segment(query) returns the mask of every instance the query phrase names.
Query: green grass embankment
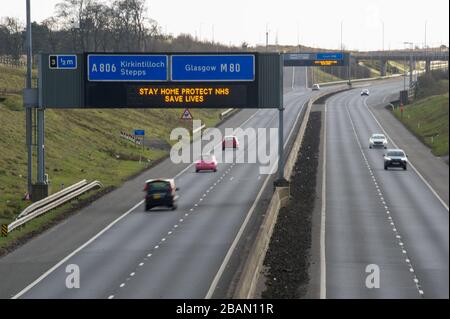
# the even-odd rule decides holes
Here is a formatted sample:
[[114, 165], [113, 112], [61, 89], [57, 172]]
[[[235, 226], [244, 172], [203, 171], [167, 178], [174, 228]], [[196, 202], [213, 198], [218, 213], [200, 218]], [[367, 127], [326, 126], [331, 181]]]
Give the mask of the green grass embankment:
[[449, 95], [448, 92], [446, 94], [428, 97], [417, 101], [413, 104], [404, 108], [403, 117], [402, 119], [399, 107], [394, 112], [395, 116], [425, 144], [431, 148], [433, 154], [437, 156], [443, 156], [448, 155], [449, 151]]

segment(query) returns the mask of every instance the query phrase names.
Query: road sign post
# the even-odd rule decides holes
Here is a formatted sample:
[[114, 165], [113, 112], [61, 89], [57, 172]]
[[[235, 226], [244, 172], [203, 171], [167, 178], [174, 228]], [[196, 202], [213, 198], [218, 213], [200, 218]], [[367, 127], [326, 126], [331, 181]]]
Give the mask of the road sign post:
[[135, 130], [134, 129], [135, 144], [136, 142], [136, 136], [142, 136], [141, 145], [142, 143], [142, 149], [139, 162], [141, 162], [144, 151], [145, 137], [145, 130], [139, 129]]

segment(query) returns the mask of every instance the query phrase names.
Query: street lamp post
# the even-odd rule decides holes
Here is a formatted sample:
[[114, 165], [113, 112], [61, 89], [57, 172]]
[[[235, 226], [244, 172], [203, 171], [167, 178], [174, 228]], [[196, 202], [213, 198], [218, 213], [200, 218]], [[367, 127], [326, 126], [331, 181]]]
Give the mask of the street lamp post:
[[[26, 107], [25, 111], [26, 117], [25, 121], [26, 127], [26, 135], [27, 157], [27, 188], [29, 196], [31, 196], [32, 190], [32, 153], [33, 155], [32, 146], [32, 133], [33, 109], [30, 107]], [[27, 25], [26, 29], [27, 59], [27, 65], [26, 86], [27, 90], [32, 88], [32, 40], [31, 27], [30, 0], [26, 0], [26, 15]]]

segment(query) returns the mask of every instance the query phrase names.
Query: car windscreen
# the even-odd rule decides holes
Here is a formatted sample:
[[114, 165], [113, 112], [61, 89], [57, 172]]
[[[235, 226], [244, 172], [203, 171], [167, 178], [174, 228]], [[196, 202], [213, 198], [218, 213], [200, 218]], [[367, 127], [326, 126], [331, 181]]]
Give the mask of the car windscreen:
[[382, 135], [375, 135], [371, 138], [376, 139], [384, 139], [386, 138]]
[[211, 162], [212, 160], [212, 156], [210, 155], [202, 155], [202, 160], [206, 162]]
[[161, 192], [165, 192], [169, 191], [170, 185], [170, 183], [169, 182], [161, 181], [156, 181], [148, 184], [147, 192], [150, 193]]
[[392, 152], [388, 152], [387, 155], [389, 157], [404, 157], [404, 153], [399, 151], [390, 151]]

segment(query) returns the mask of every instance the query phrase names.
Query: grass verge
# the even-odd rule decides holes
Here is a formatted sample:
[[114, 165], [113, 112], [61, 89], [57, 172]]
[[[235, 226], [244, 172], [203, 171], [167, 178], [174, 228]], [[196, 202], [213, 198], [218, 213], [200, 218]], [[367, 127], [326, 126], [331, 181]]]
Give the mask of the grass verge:
[[412, 132], [425, 144], [431, 148], [432, 153], [436, 156], [443, 156], [448, 155], [449, 141], [449, 95], [447, 92], [446, 94], [428, 97], [417, 101], [404, 109], [403, 118], [398, 107], [394, 112], [395, 116]]

